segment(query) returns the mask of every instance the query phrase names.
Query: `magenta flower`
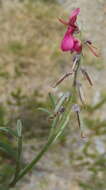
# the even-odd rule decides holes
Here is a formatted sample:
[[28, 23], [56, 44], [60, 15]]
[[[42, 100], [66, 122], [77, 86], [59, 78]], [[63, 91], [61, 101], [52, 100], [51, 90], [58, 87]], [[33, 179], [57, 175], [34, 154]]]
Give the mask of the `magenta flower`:
[[80, 12], [80, 9], [78, 8], [74, 10], [71, 14], [69, 18], [69, 21], [67, 22], [61, 19], [58, 20], [69, 27], [68, 28], [61, 43], [61, 50], [63, 51], [67, 51], [80, 53], [82, 50], [82, 45], [80, 41], [81, 40], [79, 40], [73, 36], [74, 32], [77, 32], [75, 31], [79, 32], [79, 29], [76, 23], [77, 17]]
[[82, 45], [80, 41], [81, 40], [79, 40], [73, 36], [74, 31], [74, 27], [69, 27], [67, 30], [61, 43], [61, 50], [64, 51], [70, 51], [71, 53], [75, 52], [80, 53], [82, 50]]
[[81, 42], [79, 39], [75, 38], [74, 34], [76, 33], [74, 32], [79, 32], [79, 28], [76, 23], [78, 14], [80, 13], [80, 8], [77, 8], [73, 11], [72, 12], [69, 18], [69, 21], [67, 22], [61, 19], [59, 19], [60, 22], [68, 26], [68, 28], [61, 43], [61, 50], [64, 51], [70, 51], [71, 53], [75, 52], [77, 53], [81, 53], [82, 51], [82, 46], [85, 44], [86, 44], [89, 49], [95, 56], [99, 57], [99, 55], [96, 51], [94, 46], [93, 46], [91, 41], [88, 40], [84, 42], [84, 44], [82, 43]]

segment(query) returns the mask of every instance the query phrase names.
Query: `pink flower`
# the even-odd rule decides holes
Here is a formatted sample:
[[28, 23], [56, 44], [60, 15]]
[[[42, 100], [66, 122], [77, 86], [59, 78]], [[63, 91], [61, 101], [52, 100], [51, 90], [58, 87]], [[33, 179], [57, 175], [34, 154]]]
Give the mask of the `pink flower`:
[[82, 45], [80, 41], [81, 40], [79, 40], [73, 36], [74, 32], [77, 32], [75, 31], [79, 32], [79, 29], [76, 23], [77, 17], [80, 12], [80, 9], [78, 8], [74, 10], [71, 14], [69, 18], [69, 21], [67, 22], [61, 19], [59, 19], [60, 22], [68, 26], [68, 28], [61, 43], [61, 50], [63, 51], [67, 51], [80, 53], [82, 50]]
[[59, 21], [64, 24], [70, 27], [70, 26], [75, 27], [73, 28], [77, 31], [79, 31], [79, 29], [77, 25], [76, 24], [77, 17], [80, 12], [80, 8], [78, 8], [73, 11], [72, 12], [69, 18], [69, 21], [68, 22], [63, 20], [64, 19], [59, 18]]
[[71, 53], [75, 52], [80, 53], [82, 50], [82, 45], [80, 41], [81, 40], [79, 40], [73, 36], [74, 31], [74, 27], [69, 27], [65, 34], [63, 39], [61, 43], [61, 50], [64, 51], [70, 51]]
[[[67, 22], [61, 19], [59, 19], [60, 22], [68, 26], [68, 28], [61, 43], [61, 50], [64, 51], [70, 51], [71, 53], [75, 52], [80, 53], [82, 52], [82, 44], [80, 40], [76, 38], [75, 38], [74, 34], [75, 32], [79, 32], [79, 28], [76, 23], [77, 17], [80, 12], [80, 8], [78, 8], [73, 11], [72, 12], [69, 18], [69, 21]], [[93, 46], [91, 41], [87, 40], [88, 41], [85, 41], [83, 45], [86, 44], [87, 46], [90, 50], [95, 56], [99, 57], [99, 55], [96, 51], [94, 46]]]

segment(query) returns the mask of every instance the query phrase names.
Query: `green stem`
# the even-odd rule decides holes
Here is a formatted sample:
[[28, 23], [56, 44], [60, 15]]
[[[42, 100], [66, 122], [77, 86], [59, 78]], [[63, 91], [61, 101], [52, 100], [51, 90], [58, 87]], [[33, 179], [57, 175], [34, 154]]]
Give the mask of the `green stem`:
[[51, 127], [50, 133], [48, 139], [49, 142], [49, 139], [53, 136], [58, 122], [59, 118], [58, 115], [53, 121]]
[[32, 160], [30, 164], [29, 164], [20, 172], [18, 176], [14, 181], [14, 182], [10, 184], [10, 187], [14, 187], [17, 182], [30, 171], [37, 162], [41, 159], [44, 154], [48, 149], [53, 142], [55, 137], [54, 136], [50, 138], [41, 151], [42, 152], [39, 152], [37, 156]]
[[14, 186], [15, 183], [19, 174], [20, 170], [21, 157], [22, 149], [22, 136], [18, 137], [18, 152], [16, 164], [16, 168], [14, 177], [11, 183], [10, 182], [10, 187]]
[[16, 179], [17, 177], [17, 176], [20, 170], [21, 157], [22, 149], [22, 136], [18, 138], [18, 156], [16, 170]]

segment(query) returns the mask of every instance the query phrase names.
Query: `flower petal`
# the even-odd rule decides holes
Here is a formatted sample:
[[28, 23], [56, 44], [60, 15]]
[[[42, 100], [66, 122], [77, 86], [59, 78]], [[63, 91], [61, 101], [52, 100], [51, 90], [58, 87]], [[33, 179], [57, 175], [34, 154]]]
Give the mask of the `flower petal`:
[[73, 51], [77, 51], [75, 52], [80, 53], [82, 50], [82, 44], [80, 40], [76, 38], [74, 38], [74, 44]]
[[69, 23], [72, 25], [74, 25], [76, 21], [77, 17], [80, 12], [80, 8], [78, 8], [74, 10], [71, 14], [69, 18]]
[[61, 43], [61, 50], [64, 51], [72, 51], [74, 45], [74, 41], [72, 36], [73, 35], [69, 34], [66, 33]]

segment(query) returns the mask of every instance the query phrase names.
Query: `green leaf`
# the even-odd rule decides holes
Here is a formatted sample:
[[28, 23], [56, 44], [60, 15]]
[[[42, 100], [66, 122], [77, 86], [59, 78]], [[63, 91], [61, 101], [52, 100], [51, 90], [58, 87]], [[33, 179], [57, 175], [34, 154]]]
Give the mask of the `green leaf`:
[[66, 99], [66, 95], [63, 95], [60, 99], [58, 103], [55, 108], [54, 112], [58, 112], [61, 107]]
[[10, 184], [12, 187], [14, 185], [19, 174], [21, 167], [21, 160], [22, 146], [22, 123], [19, 119], [17, 122], [17, 127], [18, 137], [17, 141], [18, 140], [17, 154], [16, 163], [16, 167], [14, 177], [11, 183]]
[[18, 136], [16, 131], [12, 130], [11, 128], [5, 127], [0, 127], [0, 131], [2, 131], [8, 133], [13, 136], [17, 137]]
[[18, 137], [21, 137], [22, 135], [22, 124], [21, 120], [17, 120], [17, 129]]
[[55, 108], [56, 102], [55, 97], [50, 93], [49, 92], [49, 97], [51, 102], [52, 108]]
[[48, 109], [40, 107], [39, 109], [38, 107], [38, 110], [42, 111], [50, 115], [51, 115], [51, 113]]
[[70, 119], [70, 114], [66, 117], [65, 121], [62, 121], [64, 122], [60, 125], [62, 126], [60, 127], [54, 140], [54, 142], [61, 136], [64, 130], [68, 123]]
[[16, 159], [17, 155], [16, 151], [14, 151], [14, 150], [11, 146], [10, 144], [6, 144], [6, 143], [0, 141], [0, 149], [4, 152], [6, 153], [10, 156]]
[[53, 134], [54, 134], [58, 120], [58, 118], [55, 118], [52, 123], [50, 133], [48, 139], [50, 139]]

